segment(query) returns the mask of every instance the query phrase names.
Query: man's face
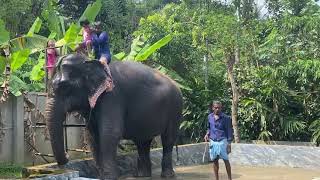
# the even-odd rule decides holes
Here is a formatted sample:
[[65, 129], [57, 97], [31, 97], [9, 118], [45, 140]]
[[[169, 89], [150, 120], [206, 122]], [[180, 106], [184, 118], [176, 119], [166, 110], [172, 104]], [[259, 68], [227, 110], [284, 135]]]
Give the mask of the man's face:
[[216, 115], [220, 114], [220, 113], [222, 109], [222, 105], [220, 104], [213, 104], [212, 107], [212, 109], [215, 115], [216, 113]]
[[97, 32], [101, 32], [101, 26], [100, 25], [96, 25], [95, 28], [96, 33]]

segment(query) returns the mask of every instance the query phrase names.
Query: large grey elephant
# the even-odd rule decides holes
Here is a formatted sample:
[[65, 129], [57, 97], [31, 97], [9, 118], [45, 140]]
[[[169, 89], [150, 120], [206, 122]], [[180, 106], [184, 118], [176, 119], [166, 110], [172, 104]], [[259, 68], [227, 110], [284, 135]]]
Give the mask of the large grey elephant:
[[104, 66], [100, 62], [95, 60], [89, 61], [84, 57], [79, 55], [71, 54], [61, 58], [52, 81], [53, 95], [48, 98], [47, 106], [46, 110], [48, 127], [54, 156], [59, 165], [65, 165], [68, 161], [65, 154], [63, 132], [63, 123], [67, 112], [79, 112], [87, 120], [87, 128], [91, 137], [91, 145], [94, 158], [99, 169], [100, 179], [118, 179], [118, 173], [116, 162], [117, 147], [120, 139], [129, 139], [134, 141], [138, 150], [137, 176], [151, 176], [150, 145], [153, 138], [157, 135], [161, 135], [163, 148], [162, 167], [162, 177], [170, 177], [174, 176], [174, 172], [172, 164], [172, 151], [174, 146], [182, 112], [182, 97], [181, 92], [173, 80], [157, 71], [143, 64], [134, 62], [115, 62], [110, 64], [110, 68], [114, 86], [110, 89], [110, 74], [105, 71]]

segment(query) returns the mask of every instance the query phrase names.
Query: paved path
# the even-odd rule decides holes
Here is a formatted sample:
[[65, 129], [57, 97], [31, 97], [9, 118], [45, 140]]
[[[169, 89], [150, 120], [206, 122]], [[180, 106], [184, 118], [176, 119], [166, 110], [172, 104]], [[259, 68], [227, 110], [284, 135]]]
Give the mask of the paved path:
[[[233, 173], [232, 174], [234, 180], [320, 180], [320, 170], [307, 170], [299, 168], [294, 168], [264, 167], [236, 166], [232, 166]], [[180, 167], [176, 169], [177, 177], [174, 179], [179, 180], [214, 180], [213, 175], [212, 169], [212, 165], [199, 165], [201, 166]], [[123, 180], [150, 180], [148, 179], [157, 180], [161, 180], [160, 175], [160, 170], [156, 170], [154, 173], [152, 178], [135, 178], [131, 177], [121, 178]], [[227, 176], [223, 162], [220, 166], [220, 180], [227, 180]]]

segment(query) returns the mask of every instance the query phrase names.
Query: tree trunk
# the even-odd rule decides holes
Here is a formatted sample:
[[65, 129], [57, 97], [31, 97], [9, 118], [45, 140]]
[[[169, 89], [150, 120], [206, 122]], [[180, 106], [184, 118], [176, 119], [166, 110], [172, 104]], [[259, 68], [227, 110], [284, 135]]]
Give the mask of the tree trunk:
[[240, 137], [238, 125], [238, 121], [237, 120], [238, 116], [237, 112], [238, 112], [239, 93], [235, 78], [233, 73], [233, 69], [234, 65], [238, 60], [235, 59], [237, 58], [234, 51], [235, 50], [230, 50], [230, 49], [225, 52], [226, 54], [226, 62], [228, 78], [230, 82], [232, 91], [232, 109], [231, 107], [232, 113], [231, 111], [232, 122], [234, 133], [234, 138], [236, 143], [239, 143], [240, 141]]

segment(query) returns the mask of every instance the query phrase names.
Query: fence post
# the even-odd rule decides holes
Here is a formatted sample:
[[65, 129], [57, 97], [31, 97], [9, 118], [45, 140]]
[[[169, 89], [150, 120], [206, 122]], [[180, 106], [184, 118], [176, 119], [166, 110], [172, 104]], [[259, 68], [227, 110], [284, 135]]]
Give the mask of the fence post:
[[13, 150], [12, 156], [13, 155], [12, 159], [14, 163], [19, 164], [23, 164], [24, 162], [24, 118], [23, 120], [24, 112], [24, 99], [23, 94], [22, 96], [14, 97], [14, 95], [12, 99], [13, 101], [12, 105], [13, 131], [13, 138], [12, 136], [13, 144], [12, 142], [13, 146], [12, 148]]

